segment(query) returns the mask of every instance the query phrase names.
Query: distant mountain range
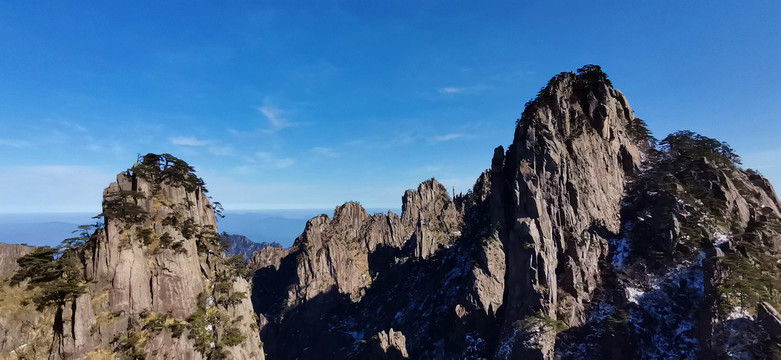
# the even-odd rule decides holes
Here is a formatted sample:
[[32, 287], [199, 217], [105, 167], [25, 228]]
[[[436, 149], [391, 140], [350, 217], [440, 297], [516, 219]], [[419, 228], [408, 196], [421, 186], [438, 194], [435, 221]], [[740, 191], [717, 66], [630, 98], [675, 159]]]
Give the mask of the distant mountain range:
[[[331, 213], [333, 210], [309, 209], [301, 210], [270, 210], [254, 212], [225, 212], [226, 217], [219, 219], [219, 229], [230, 234], [240, 234], [258, 243], [277, 243], [285, 247], [289, 247], [301, 232], [308, 219], [323, 213]], [[73, 232], [79, 225], [94, 223], [98, 220], [91, 218], [96, 214], [90, 213], [50, 213], [48, 214], [0, 214], [0, 242], [12, 244], [25, 244], [33, 246], [53, 246], [58, 244], [64, 239], [74, 236]]]
[[267, 242], [257, 243], [242, 235], [233, 235], [225, 233], [221, 233], [222, 241], [230, 243], [225, 252], [228, 257], [239, 255], [243, 256], [244, 260], [248, 260], [255, 251], [259, 251], [269, 246], [280, 247], [282, 246], [276, 242], [271, 243]]

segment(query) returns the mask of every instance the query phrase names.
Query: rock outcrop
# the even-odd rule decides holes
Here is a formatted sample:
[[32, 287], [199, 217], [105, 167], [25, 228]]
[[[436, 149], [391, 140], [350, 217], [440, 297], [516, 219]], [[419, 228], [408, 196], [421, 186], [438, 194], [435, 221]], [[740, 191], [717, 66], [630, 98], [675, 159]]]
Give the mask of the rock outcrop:
[[33, 250], [35, 247], [17, 244], [10, 244], [0, 243], [0, 279], [12, 277], [19, 268], [17, 263], [17, 259]]
[[[313, 217], [290, 249], [270, 247], [254, 252], [247, 264], [254, 283], [250, 291], [243, 260], [224, 257], [212, 207], [203, 193], [203, 183], [178, 159], [150, 154], [104, 191], [104, 225], [82, 243], [71, 244], [59, 253], [32, 250], [16, 268], [0, 255], [3, 272], [18, 270], [29, 287], [3, 282], [3, 294], [18, 300], [0, 302], [0, 351], [13, 357], [88, 358], [116, 353], [123, 356], [191, 359], [229, 357], [287, 359], [341, 358], [346, 359], [484, 359], [725, 358], [760, 359], [781, 355], [781, 322], [775, 308], [781, 307], [781, 203], [769, 182], [756, 171], [741, 169], [738, 155], [725, 143], [685, 130], [656, 141], [598, 66], [585, 66], [574, 73], [557, 74], [525, 108], [509, 148], [496, 147], [490, 167], [480, 175], [471, 191], [450, 198], [446, 189], [433, 178], [402, 195], [402, 213], [369, 213], [355, 201], [338, 206], [332, 215]], [[41, 276], [25, 270], [25, 264], [37, 264], [46, 269]], [[50, 313], [41, 312], [20, 300], [29, 296]]]
[[288, 250], [278, 246], [268, 246], [259, 251], [254, 252], [247, 262], [247, 268], [252, 272], [268, 267], [272, 267], [277, 270], [281, 264], [281, 260], [288, 254]]
[[408, 190], [403, 197], [401, 217], [393, 213], [369, 215], [361, 205], [355, 202], [349, 202], [335, 208], [333, 220], [324, 214], [308, 221], [303, 234], [297, 239], [286, 257], [295, 258], [297, 262], [295, 278], [287, 295], [287, 307], [307, 301], [332, 290], [356, 300], [360, 299], [367, 287], [371, 286], [372, 278], [369, 267], [369, 254], [380, 248], [401, 250], [407, 246], [406, 255], [424, 260], [440, 248], [450, 245], [460, 236], [461, 219], [446, 189], [435, 180], [431, 179], [421, 184], [417, 191]]
[[560, 321], [569, 326], [579, 326], [585, 319], [585, 309], [600, 281], [599, 261], [608, 253], [608, 238], [620, 231], [620, 211], [626, 180], [640, 167], [641, 151], [629, 131], [635, 118], [625, 97], [611, 86], [597, 69], [587, 69], [578, 74], [564, 73], [554, 78], [535, 100], [528, 104], [517, 126], [513, 143], [505, 153], [500, 146], [495, 153], [492, 169], [486, 174], [491, 182], [489, 198], [494, 198], [491, 211], [498, 214], [499, 236], [506, 256], [505, 316], [504, 323], [507, 330], [502, 341], [519, 345], [529, 337], [536, 338], [535, 346], [513, 346], [514, 353], [524, 348], [527, 354], [511, 356], [552, 357], [555, 332], [533, 330], [534, 334], [518, 332], [518, 325], [530, 316]]
[[[104, 190], [103, 214], [106, 223], [79, 246], [65, 252], [63, 259], [74, 259], [78, 264], [70, 266], [83, 277], [83, 283], [72, 294], [57, 300], [46, 308], [54, 309], [53, 338], [49, 338], [49, 358], [81, 359], [112, 353], [118, 356], [175, 359], [196, 359], [226, 356], [237, 358], [265, 358], [259, 339], [258, 326], [249, 297], [251, 292], [249, 283], [240, 276], [239, 264], [228, 263], [221, 247], [213, 208], [204, 192], [201, 181], [184, 162], [170, 156], [149, 154], [131, 169], [118, 175], [117, 181]], [[43, 283], [38, 285], [42, 290], [51, 285]]]
[[[405, 347], [410, 358], [478, 358], [511, 359], [681, 357], [709, 358], [738, 353], [751, 357], [770, 349], [765, 330], [743, 304], [778, 299], [781, 277], [775, 266], [781, 253], [779, 202], [770, 184], [759, 174], [736, 167], [737, 157], [726, 144], [689, 132], [678, 132], [659, 142], [652, 138], [643, 121], [635, 117], [626, 98], [597, 66], [587, 66], [574, 73], [559, 73], [526, 107], [516, 127], [512, 145], [495, 149], [490, 169], [481, 174], [471, 192], [450, 200], [445, 189], [431, 180], [404, 195], [402, 214], [367, 214], [356, 202], [337, 207], [333, 220], [324, 215], [311, 220], [288, 254], [281, 258], [269, 252], [262, 257], [263, 268], [255, 272], [254, 309], [269, 319], [261, 331], [274, 357], [286, 359], [336, 356], [358, 358], [386, 356], [386, 328], [400, 329], [406, 336]], [[741, 331], [757, 341], [734, 337]], [[366, 334], [378, 334], [376, 341], [367, 341]]]
[[391, 328], [388, 332], [382, 331], [376, 335], [376, 339], [374, 339], [372, 354], [373, 359], [399, 360], [404, 359], [409, 357], [406, 348], [406, 339], [402, 333], [395, 331]]

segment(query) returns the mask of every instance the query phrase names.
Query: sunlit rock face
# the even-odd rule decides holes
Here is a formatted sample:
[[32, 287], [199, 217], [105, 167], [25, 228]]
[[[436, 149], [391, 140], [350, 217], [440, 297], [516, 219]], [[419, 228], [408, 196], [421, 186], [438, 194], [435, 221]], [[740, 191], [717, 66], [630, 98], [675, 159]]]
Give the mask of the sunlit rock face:
[[[660, 141], [651, 137], [643, 121], [636, 118], [625, 96], [613, 86], [598, 66], [587, 66], [574, 73], [560, 73], [528, 104], [516, 126], [513, 144], [495, 149], [490, 167], [477, 180], [471, 192], [451, 197], [434, 179], [404, 193], [401, 217], [391, 213], [368, 215], [356, 202], [338, 206], [332, 219], [325, 215], [312, 219], [289, 252], [273, 250], [258, 254], [253, 303], [266, 322], [261, 331], [269, 355], [285, 359], [337, 356], [345, 358], [384, 358], [392, 346], [390, 330], [404, 334], [404, 352], [411, 358], [577, 359], [588, 358], [677, 358], [716, 357], [735, 351], [751, 355], [771, 348], [771, 336], [751, 336], [766, 340], [749, 342], [729, 336], [742, 326], [757, 335], [765, 330], [754, 318], [756, 304], [736, 310], [735, 300], [747, 271], [778, 260], [779, 204], [771, 185], [759, 174], [736, 167], [736, 157], [724, 143], [683, 131]], [[764, 301], [779, 294], [760, 285], [781, 279], [773, 269], [752, 284], [753, 301]]]
[[651, 137], [643, 121], [635, 117], [626, 98], [596, 65], [555, 76], [526, 107], [516, 125], [513, 143], [495, 148], [490, 164], [467, 194], [452, 195], [433, 178], [402, 194], [402, 212], [369, 214], [359, 203], [349, 202], [309, 221], [290, 249], [269, 246], [247, 257], [226, 258], [211, 204], [193, 170], [170, 156], [148, 155], [104, 191], [103, 215], [107, 222], [74, 249], [48, 261], [78, 270], [63, 277], [79, 280], [75, 292], [40, 310], [24, 299], [39, 297], [44, 288], [29, 277], [14, 285], [7, 278], [23, 272], [25, 260], [37, 249], [0, 246], [3, 302], [0, 311], [0, 351], [4, 357], [85, 358], [107, 356], [196, 359], [222, 358], [339, 359], [669, 359], [767, 358], [780, 355], [781, 261], [781, 206], [771, 184], [758, 172], [740, 167], [739, 158], [726, 143], [685, 130], [659, 140]]
[[[214, 211], [202, 187], [202, 182], [192, 174], [192, 169], [179, 159], [150, 154], [144, 157], [144, 162], [117, 176], [117, 180], [104, 190], [103, 214], [106, 223], [100, 227], [80, 245], [62, 256], [77, 261], [73, 266], [83, 278], [82, 290], [77, 296], [64, 298], [60, 304], [46, 307], [42, 312], [49, 319], [48, 344], [46, 358], [90, 358], [110, 355], [153, 358], [196, 359], [223, 356], [238, 358], [264, 358], [259, 339], [258, 326], [249, 297], [251, 293], [250, 285], [222, 253]], [[177, 166], [183, 166], [184, 171], [175, 172]], [[43, 352], [35, 351], [36, 359]]]

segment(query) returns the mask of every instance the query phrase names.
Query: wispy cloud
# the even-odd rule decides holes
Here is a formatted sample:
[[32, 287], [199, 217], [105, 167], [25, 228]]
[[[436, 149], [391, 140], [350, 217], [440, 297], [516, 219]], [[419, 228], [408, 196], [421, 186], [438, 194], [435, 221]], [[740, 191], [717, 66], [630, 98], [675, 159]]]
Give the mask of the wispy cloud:
[[204, 140], [200, 140], [196, 138], [192, 137], [171, 137], [171, 143], [175, 145], [190, 146], [203, 146], [208, 145], [211, 141]]
[[5, 146], [17, 148], [27, 147], [32, 145], [32, 143], [28, 141], [23, 140], [9, 139], [0, 139], [0, 146]]
[[443, 142], [461, 138], [465, 135], [462, 134], [454, 133], [451, 133], [447, 134], [436, 136], [432, 139], [436, 142]]
[[491, 88], [491, 86], [483, 84], [477, 84], [479, 85], [465, 86], [450, 86], [442, 87], [437, 89], [438, 93], [443, 94], [469, 94], [481, 92], [487, 90]]
[[258, 108], [258, 110], [268, 119], [270, 127], [267, 131], [275, 132], [283, 129], [289, 127], [296, 126], [297, 124], [288, 120], [284, 115], [284, 111], [277, 107], [270, 105], [266, 105]]
[[254, 157], [264, 165], [279, 168], [286, 168], [292, 166], [295, 162], [295, 160], [291, 158], [276, 158], [273, 154], [266, 152], [256, 152]]
[[286, 128], [298, 126], [300, 123], [288, 120], [289, 110], [277, 106], [268, 98], [264, 101], [264, 105], [257, 108], [257, 109], [267, 121], [266, 126], [261, 125], [253, 130], [247, 131], [239, 130], [231, 128], [226, 129], [231, 135], [243, 137], [248, 136], [252, 137], [259, 135], [273, 135]]
[[444, 87], [437, 90], [440, 91], [438, 92], [445, 94], [450, 94], [461, 93], [463, 90], [463, 88], [455, 87]]
[[316, 147], [311, 149], [311, 151], [317, 154], [328, 157], [334, 157], [332, 158], [338, 157], [341, 155], [332, 149], [327, 147]]

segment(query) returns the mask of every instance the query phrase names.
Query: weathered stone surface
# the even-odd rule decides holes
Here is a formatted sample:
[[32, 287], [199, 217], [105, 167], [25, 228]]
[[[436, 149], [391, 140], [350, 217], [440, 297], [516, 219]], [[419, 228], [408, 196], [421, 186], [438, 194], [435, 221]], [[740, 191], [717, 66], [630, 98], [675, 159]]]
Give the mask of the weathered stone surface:
[[399, 331], [395, 331], [391, 328], [388, 332], [384, 331], [379, 332], [373, 346], [372, 359], [380, 359], [395, 360], [404, 359], [409, 357], [406, 347], [406, 337]]
[[255, 251], [247, 262], [247, 268], [254, 272], [259, 269], [270, 267], [277, 269], [279, 269], [281, 259], [287, 255], [288, 251], [281, 247], [269, 246], [259, 251]]
[[[599, 261], [608, 252], [607, 237], [620, 231], [620, 212], [626, 178], [640, 166], [640, 151], [626, 130], [635, 118], [624, 96], [605, 82], [588, 80], [586, 76], [564, 73], [551, 81], [538, 98], [527, 107], [517, 126], [513, 143], [504, 156], [496, 152], [491, 176], [492, 196], [499, 197], [494, 208], [504, 210], [499, 218], [501, 227], [500, 235], [506, 256], [505, 326], [509, 328], [530, 314], [541, 313], [554, 319], [562, 319], [570, 326], [577, 326], [585, 320], [585, 305], [589, 303], [593, 292], [600, 282]], [[540, 334], [541, 339], [535, 349], [528, 349], [526, 356], [552, 358], [555, 331]], [[517, 332], [508, 331], [504, 341], [512, 342]], [[557, 306], [562, 299], [571, 304], [564, 308]], [[557, 273], [557, 268], [566, 269], [564, 274]]]
[[35, 247], [17, 244], [10, 244], [0, 243], [0, 279], [12, 277], [19, 268], [17, 263], [17, 259], [33, 250]]
[[[333, 289], [356, 300], [360, 298], [367, 287], [371, 286], [372, 278], [369, 272], [369, 254], [379, 248], [408, 249], [409, 256], [425, 259], [441, 248], [450, 245], [459, 237], [462, 221], [459, 213], [444, 187], [435, 180], [431, 179], [419, 185], [417, 191], [408, 190], [402, 200], [402, 217], [391, 213], [369, 215], [361, 205], [355, 202], [349, 202], [335, 208], [333, 221], [325, 214], [309, 220], [303, 234], [297, 239], [287, 256], [294, 257], [298, 263], [296, 270], [297, 279], [288, 293], [288, 306], [312, 299]], [[278, 250], [259, 254], [259, 261], [266, 257], [276, 264], [275, 256], [270, 253]]]
[[[214, 210], [200, 187], [186, 189], [183, 185], [170, 183], [166, 180], [153, 183], [145, 177], [128, 171], [118, 174], [117, 181], [104, 190], [104, 208], [105, 226], [97, 230], [89, 241], [78, 250], [87, 283], [86, 291], [73, 301], [68, 300], [55, 311], [62, 314], [53, 319], [53, 338], [49, 337], [49, 358], [82, 359], [113, 352], [130, 356], [142, 354], [148, 358], [163, 358], [200, 359], [211, 350], [207, 341], [218, 342], [231, 330], [234, 335], [232, 342], [221, 349], [232, 358], [263, 358], [256, 321], [249, 296], [250, 286], [227, 261], [220, 248], [220, 237], [217, 232]], [[191, 316], [200, 311], [209, 329], [201, 332], [207, 344], [199, 350], [188, 326]], [[247, 339], [237, 342], [237, 332]]]
[[761, 325], [767, 332], [771, 337], [776, 338], [781, 338], [781, 315], [777, 312], [773, 306], [766, 302], [763, 302], [757, 305], [757, 319]]

